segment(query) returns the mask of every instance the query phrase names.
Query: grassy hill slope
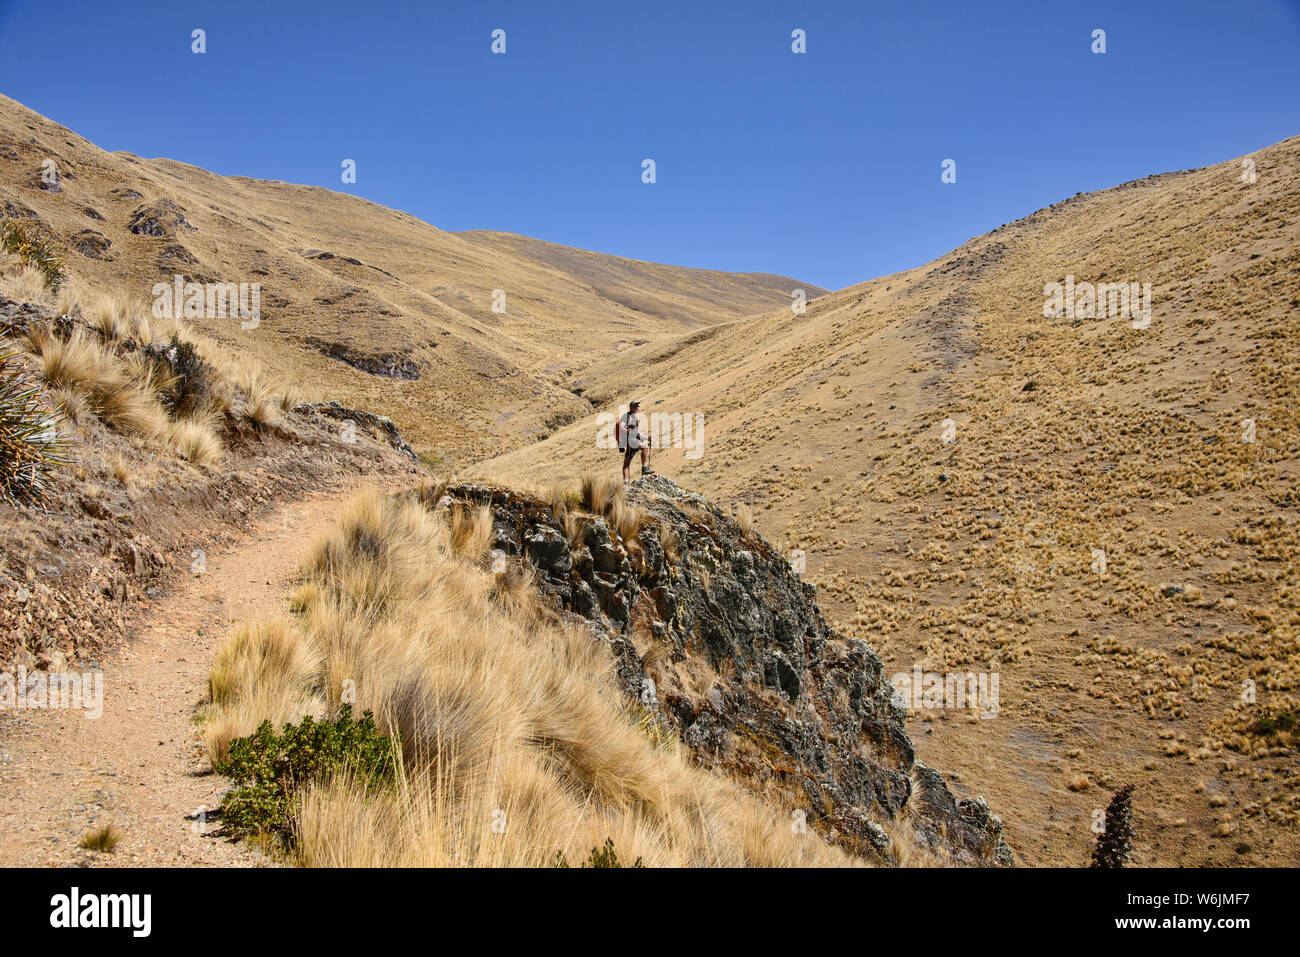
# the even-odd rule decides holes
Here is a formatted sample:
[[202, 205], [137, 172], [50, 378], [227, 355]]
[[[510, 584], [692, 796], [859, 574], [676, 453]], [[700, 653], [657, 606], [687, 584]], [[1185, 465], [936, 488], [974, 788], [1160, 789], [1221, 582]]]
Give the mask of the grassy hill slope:
[[[0, 97], [0, 204], [8, 216], [39, 220], [67, 248], [77, 275], [151, 305], [153, 284], [181, 273], [188, 281], [261, 283], [262, 321], [249, 331], [227, 319], [192, 319], [195, 328], [238, 353], [254, 353], [277, 374], [289, 374], [356, 407], [386, 409], [418, 449], [460, 463], [516, 446], [590, 410], [588, 403], [563, 387], [566, 375], [627, 347], [664, 340], [680, 332], [772, 309], [789, 301], [792, 288], [804, 288], [810, 296], [825, 290], [779, 276], [735, 274], [635, 262], [495, 232], [449, 233], [400, 212], [324, 188], [216, 175], [179, 162], [106, 152], [10, 99]], [[504, 293], [504, 313], [492, 311], [496, 290]]]
[[[1138, 856], [1147, 863], [1294, 862], [1300, 798], [1294, 768], [1300, 625], [1296, 521], [1300, 289], [1300, 138], [1254, 153], [1259, 180], [1243, 183], [1241, 161], [1157, 176], [1067, 200], [977, 238], [926, 266], [825, 295], [798, 316], [788, 308], [631, 349], [574, 380], [604, 411], [635, 394], [646, 412], [704, 417], [702, 456], [669, 447], [654, 453], [658, 470], [713, 497], [751, 508], [764, 534], [802, 552], [835, 626], [880, 650], [890, 672], [998, 672], [999, 716], [978, 721], [969, 710], [921, 710], [910, 721], [923, 760], [954, 771], [1008, 818], [1009, 844], [1030, 864], [1086, 861], [1093, 814], [1122, 783], [1137, 783]], [[593, 469], [616, 470], [618, 454], [597, 445], [598, 423], [592, 415], [538, 444], [482, 464], [481, 471], [500, 480], [543, 487]], [[1045, 285], [1078, 281], [1150, 283], [1153, 306], [1147, 329], [1124, 318], [1044, 317]]]

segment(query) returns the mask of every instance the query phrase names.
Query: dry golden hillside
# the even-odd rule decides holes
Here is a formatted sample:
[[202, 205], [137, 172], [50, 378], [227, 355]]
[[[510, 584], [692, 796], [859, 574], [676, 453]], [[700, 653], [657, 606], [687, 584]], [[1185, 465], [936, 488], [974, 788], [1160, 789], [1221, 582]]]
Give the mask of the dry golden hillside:
[[595, 254], [501, 233], [447, 233], [404, 213], [323, 188], [216, 175], [175, 161], [106, 152], [10, 99], [0, 96], [0, 208], [11, 218], [39, 220], [66, 248], [76, 276], [151, 305], [153, 285], [179, 274], [192, 282], [261, 283], [261, 322], [252, 330], [228, 319], [190, 318], [191, 324], [235, 353], [253, 353], [277, 374], [291, 374], [349, 405], [385, 410], [432, 461], [465, 462], [531, 441], [591, 410], [588, 403], [562, 386], [563, 376], [622, 349], [669, 339], [680, 332], [777, 308], [799, 287], [811, 297], [825, 290], [783, 277], [662, 266]]
[[[1300, 137], [1252, 153], [1254, 177], [1244, 177], [1242, 158], [1077, 196], [995, 230], [924, 266], [829, 294], [793, 279], [643, 264], [496, 232], [445, 233], [402, 213], [321, 188], [221, 177], [179, 163], [104, 152], [10, 100], [0, 98], [0, 199], [5, 215], [49, 228], [83, 280], [148, 300], [153, 283], [179, 273], [195, 281], [262, 283], [262, 320], [255, 330], [230, 320], [188, 320], [212, 341], [357, 407], [391, 415], [431, 463], [537, 490], [618, 469], [619, 455], [600, 441], [606, 417], [632, 396], [669, 428], [653, 458], [657, 470], [736, 509], [742, 521], [803, 560], [835, 629], [878, 650], [889, 673], [997, 673], [997, 709], [983, 719], [965, 709], [917, 709], [908, 720], [922, 761], [948, 771], [956, 794], [983, 794], [1006, 822], [1006, 838], [1023, 864], [1083, 864], [1111, 792], [1133, 783], [1138, 864], [1293, 865], [1300, 856], [1300, 573], [1296, 507], [1300, 291]], [[1107, 314], [1122, 289], [1089, 311], [1083, 291], [1102, 284], [1134, 291], [1150, 313]], [[1052, 284], [1069, 285], [1076, 310], [1050, 315]], [[794, 288], [809, 294], [806, 312], [790, 308]], [[47, 159], [58, 173], [57, 187], [41, 177]], [[492, 311], [494, 290], [505, 293], [506, 312]]]
[[[1087, 858], [1094, 815], [1122, 784], [1136, 784], [1137, 860], [1147, 864], [1294, 864], [1300, 854], [1296, 711], [1300, 688], [1300, 540], [1296, 517], [1300, 288], [1300, 137], [1253, 153], [1258, 180], [1244, 183], [1242, 159], [1071, 198], [971, 241], [931, 264], [821, 297], [802, 314], [782, 310], [638, 347], [573, 379], [607, 413], [627, 397], [640, 397], [644, 412], [704, 417], [702, 455], [666, 448], [653, 456], [658, 470], [713, 497], [750, 507], [763, 534], [806, 554], [807, 571], [836, 627], [880, 650], [889, 672], [998, 672], [1001, 696], [996, 718], [979, 721], [971, 711], [923, 709], [908, 720], [922, 760], [952, 771], [956, 793], [982, 793], [1007, 821], [1008, 841], [1025, 864], [1082, 864]], [[591, 415], [545, 440], [478, 466], [482, 474], [539, 488], [593, 469], [617, 470], [619, 453], [598, 446], [598, 420]], [[1046, 286], [1075, 282], [1151, 284], [1151, 318], [1088, 318], [1081, 299], [1073, 316], [1045, 318]]]

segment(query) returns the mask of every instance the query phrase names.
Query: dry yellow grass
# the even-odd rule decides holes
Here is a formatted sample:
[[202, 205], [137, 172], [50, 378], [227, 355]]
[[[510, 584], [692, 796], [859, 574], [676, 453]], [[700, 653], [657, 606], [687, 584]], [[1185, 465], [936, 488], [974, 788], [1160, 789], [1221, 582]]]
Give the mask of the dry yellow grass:
[[[585, 472], [616, 472], [608, 451], [596, 448], [593, 409], [610, 411], [620, 395], [653, 394], [665, 409], [706, 415], [708, 442], [700, 459], [656, 447], [655, 468], [718, 500], [751, 502], [771, 539], [803, 551], [826, 614], [846, 637], [865, 639], [896, 669], [982, 667], [1002, 671], [1002, 707], [996, 723], [935, 720], [916, 741], [927, 762], [957, 772], [1007, 819], [1010, 843], [1029, 863], [1070, 864], [1086, 859], [1090, 835], [1044, 814], [1044, 783], [1059, 814], [1085, 821], [1107, 779], [1139, 781], [1138, 840], [1150, 863], [1235, 862], [1230, 844], [1206, 850], [1216, 821], [1186, 799], [1194, 775], [1263, 810], [1243, 824], [1259, 864], [1293, 861], [1300, 846], [1300, 798], [1285, 767], [1296, 755], [1291, 738], [1252, 731], [1261, 713], [1293, 712], [1300, 696], [1295, 570], [1300, 542], [1292, 516], [1297, 468], [1297, 239], [1300, 220], [1300, 139], [1257, 151], [1258, 183], [1242, 183], [1240, 159], [1070, 199], [973, 241], [931, 264], [814, 299], [801, 317], [786, 308], [745, 320], [736, 287], [716, 301], [728, 278], [663, 271], [672, 308], [630, 311], [625, 304], [641, 296], [614, 260], [566, 251], [519, 237], [450, 235], [344, 197], [282, 184], [225, 180], [161, 160], [130, 167], [2, 97], [0, 117], [26, 156], [53, 155], [87, 171], [61, 195], [23, 194], [55, 229], [69, 235], [85, 225], [75, 199], [106, 209], [119, 260], [85, 265], [99, 279], [148, 286], [157, 272], [122, 225], [131, 208], [105, 198], [121, 185], [177, 199], [213, 249], [185, 239], [206, 274], [237, 277], [252, 263], [295, 279], [277, 323], [331, 343], [404, 352], [430, 362], [417, 383], [382, 382], [302, 344], [306, 340], [204, 321], [203, 330], [229, 351], [256, 353], [277, 372], [296, 367], [361, 406], [389, 411], [419, 444], [524, 483], [577, 482]], [[1082, 280], [1150, 280], [1155, 290], [1155, 321], [1141, 333], [1124, 322], [1042, 319], [1042, 285], [1072, 273]], [[265, 235], [207, 214], [218, 205], [293, 233], [299, 245], [361, 258], [365, 266], [266, 249]], [[481, 277], [507, 277], [509, 314], [490, 313]], [[1082, 751], [1071, 766], [1098, 786], [1073, 793], [1059, 763], [1066, 747]], [[539, 444], [519, 441], [553, 413], [578, 416]], [[1191, 822], [1174, 834], [1144, 800]], [[1104, 580], [1090, 571], [1094, 550], [1105, 550], [1110, 570]], [[614, 303], [590, 292], [607, 279], [620, 289]], [[1159, 738], [1164, 724], [1177, 726], [1187, 746]], [[1243, 419], [1259, 424], [1258, 440], [1242, 442]], [[572, 535], [584, 519], [576, 508], [565, 516]], [[518, 450], [485, 463], [481, 457], [505, 447]]]
[[306, 392], [301, 386], [292, 382], [285, 382], [281, 384], [278, 397], [280, 408], [283, 412], [288, 412], [301, 402], [307, 401]]
[[40, 372], [48, 384], [67, 397], [63, 405], [75, 418], [80, 414], [79, 405], [82, 401], [105, 422], [125, 434], [138, 436], [164, 444], [192, 464], [209, 465], [220, 461], [224, 451], [214, 420], [203, 415], [171, 421], [158, 396], [159, 391], [166, 385], [158, 368], [135, 355], [122, 357], [77, 329], [67, 340], [60, 338], [44, 327], [36, 327], [29, 338], [31, 348], [38, 357]]
[[130, 488], [134, 478], [134, 474], [130, 463], [120, 454], [114, 456], [111, 465], [112, 474], [119, 484], [126, 488]]
[[677, 563], [680, 559], [680, 532], [675, 528], [670, 528], [662, 534], [661, 543], [666, 559], [670, 565]]
[[102, 853], [113, 853], [120, 842], [122, 832], [114, 824], [108, 823], [88, 830], [82, 834], [78, 842], [79, 846], [84, 849]]
[[108, 342], [114, 342], [123, 336], [131, 328], [133, 311], [125, 297], [116, 289], [101, 294], [93, 299], [89, 306], [83, 304], [83, 313], [92, 327]]
[[30, 340], [34, 352], [39, 358], [41, 375], [52, 386], [81, 394], [105, 422], [126, 433], [156, 438], [165, 434], [168, 425], [166, 413], [156, 395], [146, 389], [128, 367], [104, 347], [77, 330], [67, 339], [60, 338], [46, 329], [36, 329]]
[[40, 270], [32, 266], [24, 266], [10, 271], [0, 272], [0, 294], [18, 302], [44, 302], [48, 296], [44, 277]]
[[211, 419], [203, 416], [196, 416], [171, 422], [167, 429], [167, 436], [170, 446], [180, 457], [193, 464], [200, 465], [215, 465], [220, 461], [224, 453], [224, 448]]
[[256, 430], [264, 430], [274, 423], [279, 417], [280, 405], [269, 397], [248, 402], [244, 407], [242, 413], [247, 422]]
[[743, 534], [748, 535], [752, 533], [754, 529], [754, 519], [753, 512], [747, 504], [741, 503], [735, 506], [733, 510], [733, 519], [739, 527]]
[[320, 783], [305, 795], [299, 821], [300, 857], [305, 864], [359, 866], [546, 866], [562, 851], [574, 862], [611, 837], [625, 862], [641, 857], [647, 865], [793, 865], [849, 863], [813, 833], [794, 833], [787, 817], [696, 767], [674, 742], [651, 743], [616, 690], [609, 654], [583, 631], [565, 626], [539, 605], [531, 588], [504, 587], [485, 566], [482, 511], [430, 511], [416, 494], [394, 500], [370, 493], [359, 498], [314, 547], [304, 566], [306, 582], [294, 598], [295, 618], [240, 628], [223, 649], [212, 675], [214, 711], [207, 740], [214, 756], [222, 754], [231, 737], [250, 733], [264, 717], [278, 723], [309, 713], [331, 713], [346, 697], [357, 711], [372, 710], [382, 730], [402, 732], [405, 764], [394, 791], [362, 794], [345, 778]]
[[487, 551], [492, 539], [493, 527], [491, 509], [486, 505], [475, 508], [456, 506], [451, 509], [449, 522], [450, 536], [449, 543], [453, 554], [470, 561], [479, 561]]
[[[625, 488], [618, 476], [589, 473], [582, 476], [576, 498], [579, 506], [591, 514], [605, 517], [611, 527], [627, 545], [636, 548], [636, 538], [644, 522], [645, 514], [627, 502]], [[571, 531], [570, 538], [574, 539], [578, 530], [576, 519], [572, 522], [566, 521], [566, 531]]]
[[[65, 315], [80, 306], [92, 332], [77, 328], [64, 339], [47, 324], [34, 324], [26, 337], [26, 346], [37, 359], [39, 371], [70, 418], [82, 424], [90, 411], [116, 430], [161, 444], [196, 466], [219, 463], [225, 451], [219, 432], [220, 419], [238, 407], [241, 417], [256, 430], [268, 429], [282, 413], [301, 400], [302, 392], [294, 383], [276, 378], [254, 359], [233, 357], [221, 345], [197, 334], [183, 322], [170, 319], [153, 319], [120, 292], [98, 290], [73, 279], [60, 290], [55, 307]], [[175, 385], [172, 374], [123, 341], [129, 338], [138, 344], [174, 339], [193, 345], [215, 371], [205, 407], [172, 421], [159, 397]]]
[[78, 294], [74, 280], [70, 278], [60, 288], [55, 297], [55, 310], [61, 315], [67, 315], [71, 313], [79, 300]]
[[593, 473], [582, 476], [578, 498], [581, 506], [589, 512], [600, 515], [605, 514], [616, 500], [624, 496], [623, 486], [617, 477], [611, 474], [601, 475]]

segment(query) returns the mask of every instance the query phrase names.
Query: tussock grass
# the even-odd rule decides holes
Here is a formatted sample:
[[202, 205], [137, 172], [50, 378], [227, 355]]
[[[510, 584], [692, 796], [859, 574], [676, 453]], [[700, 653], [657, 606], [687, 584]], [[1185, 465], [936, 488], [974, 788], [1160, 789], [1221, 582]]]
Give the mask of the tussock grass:
[[115, 825], [109, 823], [96, 828], [92, 828], [83, 833], [78, 842], [83, 849], [104, 853], [113, 853], [120, 842], [121, 832]]
[[0, 274], [0, 294], [14, 301], [27, 302], [41, 302], [46, 298], [45, 277], [39, 269], [33, 266], [24, 266], [11, 273]]
[[59, 389], [51, 389], [49, 393], [52, 399], [67, 420], [76, 424], [82, 424], [92, 412], [84, 396], [77, 392], [67, 389], [61, 388]]
[[306, 401], [306, 392], [295, 383], [282, 383], [279, 396], [279, 403], [281, 411], [288, 412], [300, 403]]
[[249, 734], [264, 717], [278, 723], [314, 710], [330, 714], [346, 699], [356, 711], [372, 710], [383, 732], [401, 731], [404, 760], [394, 789], [365, 792], [345, 775], [317, 783], [303, 794], [297, 821], [297, 854], [308, 865], [375, 866], [550, 866], [560, 851], [577, 860], [612, 837], [620, 857], [653, 865], [798, 865], [847, 863], [847, 857], [812, 833], [793, 834], [787, 818], [698, 767], [673, 741], [651, 744], [616, 688], [610, 654], [584, 631], [567, 626], [543, 608], [523, 580], [494, 575], [481, 562], [491, 524], [480, 509], [430, 511], [417, 494], [392, 499], [373, 493], [360, 496], [313, 546], [304, 565], [305, 583], [293, 598], [298, 617], [241, 628], [222, 650], [211, 681], [216, 718], [209, 726], [209, 745], [216, 756], [233, 735]]
[[160, 443], [192, 463], [206, 465], [220, 462], [224, 449], [213, 418], [201, 414], [171, 421], [158, 395], [174, 385], [164, 371], [137, 356], [121, 357], [77, 328], [68, 339], [60, 339], [46, 327], [33, 327], [28, 343], [38, 358], [40, 373], [47, 383], [65, 397], [64, 406], [75, 419], [88, 407], [106, 423], [124, 434], [139, 436]]
[[581, 480], [577, 499], [581, 507], [592, 514], [604, 516], [611, 527], [627, 545], [633, 545], [645, 519], [644, 513], [627, 502], [625, 489], [620, 478], [587, 474]]
[[926, 844], [918, 840], [914, 832], [915, 826], [910, 808], [905, 808], [897, 818], [885, 821], [882, 826], [889, 840], [889, 853], [899, 867], [912, 868], [942, 867], [947, 865]]
[[[232, 357], [224, 347], [199, 335], [180, 320], [152, 318], [146, 309], [117, 290], [93, 289], [69, 282], [56, 259], [28, 260], [25, 255], [45, 256], [53, 250], [20, 230], [0, 236], [20, 251], [0, 249], [0, 293], [16, 300], [52, 304], [61, 316], [83, 316], [85, 324], [72, 327], [71, 335], [51, 322], [29, 325], [21, 345], [34, 358], [40, 377], [68, 422], [84, 427], [91, 413], [117, 432], [169, 449], [190, 463], [201, 466], [218, 464], [225, 452], [220, 429], [235, 414], [259, 431], [272, 427], [283, 413], [302, 400], [302, 391], [293, 384], [277, 380], [256, 360]], [[149, 358], [126, 340], [142, 345], [160, 342], [171, 346], [172, 365]], [[59, 284], [50, 287], [51, 275]]]
[[54, 299], [55, 311], [61, 315], [68, 315], [72, 313], [78, 304], [78, 294], [72, 283], [65, 283], [58, 291]]
[[125, 488], [129, 488], [134, 480], [134, 474], [129, 462], [119, 454], [114, 457], [111, 464], [111, 470], [116, 481]]
[[166, 413], [156, 396], [141, 383], [139, 373], [118, 360], [111, 352], [76, 329], [69, 339], [61, 339], [45, 329], [34, 330], [30, 342], [39, 359], [40, 374], [50, 386], [81, 394], [102, 420], [122, 432], [156, 438], [164, 435], [168, 424]]
[[206, 743], [214, 760], [223, 759], [232, 738], [248, 736], [264, 718], [277, 727], [308, 714], [318, 715], [321, 707], [310, 695], [320, 666], [320, 654], [292, 631], [285, 620], [271, 619], [239, 626], [219, 650], [209, 678], [209, 695], [218, 712], [205, 726]]
[[175, 388], [177, 378], [164, 367], [149, 361], [137, 353], [119, 356], [112, 352], [108, 352], [110, 359], [120, 363], [128, 378], [138, 384], [142, 390], [152, 395], [158, 396]]
[[[182, 323], [162, 319], [156, 326], [124, 297], [113, 291], [89, 294], [85, 314], [93, 333], [77, 327], [64, 339], [48, 324], [34, 324], [27, 333], [26, 347], [36, 358], [40, 374], [72, 421], [82, 423], [89, 411], [120, 433], [141, 437], [169, 448], [191, 463], [207, 466], [219, 462], [225, 451], [219, 432], [219, 418], [229, 410], [234, 389], [227, 381], [209, 382], [206, 370], [198, 392], [193, 382], [181, 379], [162, 364], [148, 360], [140, 352], [120, 353], [116, 345], [127, 338], [146, 344], [158, 330], [170, 332], [172, 345], [196, 355], [189, 366], [199, 365], [195, 349], [202, 351]], [[257, 428], [265, 427], [278, 417], [278, 404], [273, 398], [265, 398], [244, 412]], [[59, 292], [58, 309], [67, 315], [80, 301], [66, 284]], [[256, 388], [265, 389], [270, 380], [261, 371], [253, 376]], [[176, 420], [170, 418], [164, 396], [170, 400]]]
[[221, 378], [230, 384], [230, 390], [215, 390], [213, 395], [229, 409], [238, 408], [238, 400], [243, 400], [240, 412], [247, 423], [259, 431], [268, 428], [277, 421], [281, 413], [289, 411], [304, 399], [305, 392], [298, 384], [277, 378], [255, 359], [244, 356], [234, 358], [220, 353], [209, 343], [196, 339], [196, 343], [206, 360], [218, 370]]
[[262, 403], [278, 405], [280, 400], [277, 390], [279, 385], [261, 364], [250, 358], [242, 357], [226, 363], [226, 373], [250, 406]]
[[589, 521], [588, 517], [574, 510], [569, 510], [563, 515], [562, 523], [565, 535], [571, 546], [576, 547]]
[[670, 528], [662, 534], [661, 543], [667, 561], [671, 564], [677, 563], [680, 559], [680, 548], [681, 540], [679, 531], [674, 528]]
[[527, 610], [533, 598], [536, 583], [531, 564], [517, 561], [508, 564], [504, 572], [495, 575], [492, 587], [491, 596], [494, 602], [508, 608], [512, 608], [522, 612]]
[[255, 401], [249, 401], [245, 406], [242, 413], [246, 421], [256, 430], [262, 431], [268, 428], [278, 420], [280, 409], [279, 403], [272, 398], [262, 398]]
[[100, 294], [93, 299], [89, 307], [85, 307], [83, 311], [91, 326], [108, 342], [115, 342], [130, 332], [135, 331], [132, 324], [132, 309], [125, 296], [114, 290]]
[[742, 535], [748, 536], [753, 532], [754, 526], [754, 517], [751, 509], [747, 504], [741, 503], [735, 506], [733, 510], [733, 519], [741, 531]]
[[607, 514], [610, 523], [624, 542], [627, 547], [633, 547], [637, 545], [637, 538], [644, 522], [645, 516], [641, 510], [629, 504], [624, 499], [620, 498], [615, 500]]
[[577, 497], [562, 486], [558, 485], [552, 485], [549, 491], [549, 499], [553, 517], [558, 521], [563, 522], [565, 517], [570, 513]]
[[193, 464], [200, 465], [215, 465], [220, 461], [224, 453], [224, 448], [216, 432], [214, 424], [210, 418], [203, 416], [196, 416], [179, 420], [170, 424], [167, 431], [169, 445], [180, 457]]
[[473, 508], [462, 506], [452, 508], [450, 514], [450, 543], [453, 554], [473, 562], [481, 560], [490, 547], [493, 536], [493, 524], [491, 508], [484, 505]]
[[579, 502], [586, 511], [600, 515], [606, 514], [614, 502], [625, 495], [621, 481], [615, 477], [586, 474], [581, 479], [579, 493]]

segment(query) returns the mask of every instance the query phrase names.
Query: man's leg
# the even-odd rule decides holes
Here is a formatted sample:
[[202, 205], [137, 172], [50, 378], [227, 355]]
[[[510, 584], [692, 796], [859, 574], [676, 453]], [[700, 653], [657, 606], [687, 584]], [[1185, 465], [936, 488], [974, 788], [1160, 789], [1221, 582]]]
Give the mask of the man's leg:
[[653, 474], [651, 469], [649, 468], [648, 451], [648, 447], [644, 446], [640, 449], [641, 454], [642, 474]]
[[625, 483], [630, 481], [629, 471], [630, 469], [630, 464], [634, 455], [634, 451], [630, 449], [624, 452], [624, 456], [622, 472], [622, 476]]

